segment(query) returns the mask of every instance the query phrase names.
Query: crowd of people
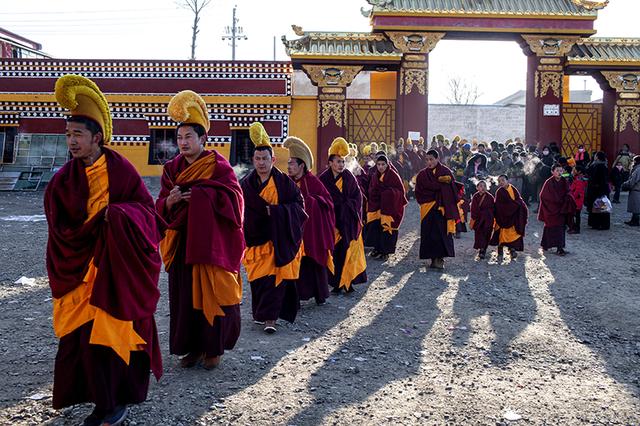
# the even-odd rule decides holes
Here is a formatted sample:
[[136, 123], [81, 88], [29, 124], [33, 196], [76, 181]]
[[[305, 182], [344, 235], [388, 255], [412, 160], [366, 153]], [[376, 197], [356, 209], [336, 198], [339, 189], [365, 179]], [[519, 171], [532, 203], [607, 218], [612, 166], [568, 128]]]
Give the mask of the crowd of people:
[[603, 152], [591, 157], [581, 148], [572, 159], [561, 157], [554, 143], [539, 152], [518, 140], [486, 144], [436, 136], [427, 149], [422, 140], [359, 147], [337, 137], [328, 149], [328, 164], [315, 167], [322, 172], [315, 176], [313, 152], [301, 138], [289, 137], [283, 142], [289, 156], [286, 173], [275, 167], [276, 159], [269, 135], [259, 121], [250, 126], [250, 137], [255, 146], [252, 171], [239, 180], [229, 162], [215, 150], [205, 150], [210, 123], [206, 102], [196, 93], [185, 89], [170, 100], [167, 113], [176, 123], [179, 155], [164, 165], [159, 196], [154, 200], [134, 168], [123, 156], [105, 146], [111, 140], [111, 116], [107, 100], [94, 82], [78, 75], [66, 75], [56, 81], [55, 96], [59, 104], [70, 111], [65, 133], [72, 158], [52, 179], [45, 192], [45, 212], [48, 223], [47, 267], [53, 298], [53, 327], [60, 341], [54, 369], [53, 407], [58, 408], [89, 401], [96, 406], [83, 425], [122, 424], [127, 416], [127, 405], [146, 400], [150, 370], [159, 380], [163, 369], [154, 315], [159, 298], [158, 281], [162, 264], [168, 275], [170, 317], [169, 350], [184, 368], [216, 369], [225, 351], [233, 349], [240, 335], [242, 291], [241, 264], [250, 283], [252, 320], [270, 335], [277, 331], [277, 319], [294, 322], [303, 299], [323, 306], [330, 294], [353, 293], [355, 285], [367, 282], [367, 258], [384, 262], [395, 252], [408, 200], [415, 199], [420, 208], [420, 258], [428, 261], [428, 269], [444, 270], [444, 258], [455, 256], [454, 239], [469, 226], [475, 233], [474, 246], [482, 260], [489, 245], [497, 246], [500, 257], [508, 250], [512, 261], [524, 248], [529, 202], [539, 199], [538, 218], [545, 223], [541, 246], [564, 256], [566, 228], [579, 233], [582, 204], [589, 210], [589, 226], [605, 230], [610, 179], [618, 196], [621, 189], [630, 189], [631, 226], [639, 226], [640, 158], [623, 149], [610, 175]]

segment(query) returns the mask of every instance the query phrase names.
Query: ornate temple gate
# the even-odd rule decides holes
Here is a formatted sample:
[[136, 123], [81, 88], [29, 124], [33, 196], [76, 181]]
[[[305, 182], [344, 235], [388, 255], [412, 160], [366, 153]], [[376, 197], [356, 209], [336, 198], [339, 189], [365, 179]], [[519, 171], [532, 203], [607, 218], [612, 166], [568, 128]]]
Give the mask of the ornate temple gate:
[[571, 103], [563, 105], [562, 112], [562, 151], [563, 155], [568, 157], [575, 154], [579, 145], [584, 145], [585, 149], [590, 153], [601, 150], [602, 108], [602, 104], [596, 104]]
[[[317, 129], [317, 155], [319, 164], [325, 164], [327, 150], [334, 137], [341, 136], [356, 142], [373, 137], [363, 124], [351, 124], [342, 118], [348, 115], [347, 89], [359, 73], [395, 72], [395, 140], [410, 134], [418, 134], [428, 139], [428, 99], [429, 55], [442, 39], [490, 39], [516, 41], [528, 58], [526, 117], [526, 143], [539, 146], [562, 141], [566, 143], [565, 152], [571, 152], [580, 142], [594, 149], [601, 147], [610, 159], [624, 143], [629, 144], [632, 152], [640, 150], [640, 39], [613, 39], [592, 37], [596, 32], [594, 25], [599, 10], [607, 6], [608, 0], [565, 0], [543, 1], [517, 0], [486, 1], [452, 0], [366, 0], [372, 8], [362, 12], [371, 22], [371, 32], [308, 32], [297, 26], [293, 27], [298, 39], [283, 41], [295, 69], [304, 71], [318, 90], [319, 125]], [[603, 105], [597, 114], [593, 106], [563, 106], [565, 89], [564, 84], [566, 75], [593, 75], [604, 91]]]
[[395, 100], [347, 100], [347, 141], [360, 145], [374, 142], [378, 143], [383, 142], [388, 144], [395, 139]]

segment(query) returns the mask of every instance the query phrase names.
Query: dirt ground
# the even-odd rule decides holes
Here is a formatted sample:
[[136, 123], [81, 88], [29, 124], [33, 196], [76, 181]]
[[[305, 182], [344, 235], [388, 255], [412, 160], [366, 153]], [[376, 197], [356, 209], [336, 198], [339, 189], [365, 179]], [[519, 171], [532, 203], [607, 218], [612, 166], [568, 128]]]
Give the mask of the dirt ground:
[[[160, 279], [162, 295], [156, 316], [163, 350], [164, 376], [152, 384], [147, 402], [131, 408], [129, 425], [279, 424], [286, 425], [338, 424], [467, 424], [471, 425], [528, 424], [640, 424], [640, 229], [621, 224], [627, 219], [625, 195], [622, 204], [616, 205], [610, 232], [584, 229], [581, 235], [568, 236], [567, 258], [540, 252], [541, 226], [531, 213], [525, 251], [517, 260], [498, 263], [494, 253], [487, 261], [476, 261], [470, 232], [456, 240], [456, 258], [447, 261], [445, 273], [426, 270], [419, 258], [418, 206], [413, 200], [406, 212], [397, 253], [386, 263], [369, 260], [369, 283], [358, 286], [355, 294], [330, 298], [326, 305], [304, 304], [295, 325], [282, 324], [275, 335], [265, 335], [250, 319], [250, 294], [245, 284], [242, 333], [235, 349], [225, 354], [222, 365], [215, 371], [179, 369], [177, 358], [168, 354], [168, 309], [166, 273]], [[58, 411], [51, 408], [52, 370], [57, 344], [51, 325], [51, 297], [47, 282], [44, 261], [47, 232], [42, 210], [42, 193], [0, 193], [0, 425], [79, 424], [92, 408], [88, 404]], [[21, 277], [36, 278], [34, 283], [14, 284]], [[153, 195], [157, 194], [157, 181], [150, 182]]]

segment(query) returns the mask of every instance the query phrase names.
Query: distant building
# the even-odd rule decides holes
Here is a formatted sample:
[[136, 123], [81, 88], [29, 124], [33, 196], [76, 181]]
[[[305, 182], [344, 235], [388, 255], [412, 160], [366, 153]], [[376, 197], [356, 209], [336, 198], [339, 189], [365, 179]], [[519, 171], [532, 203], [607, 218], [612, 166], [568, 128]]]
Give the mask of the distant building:
[[38, 43], [4, 29], [0, 27], [0, 58], [36, 58], [43, 59], [50, 58], [52, 57], [42, 51], [42, 45]]
[[[522, 106], [526, 105], [526, 90], [520, 90], [494, 103], [494, 105], [499, 106], [516, 106], [514, 105]], [[592, 90], [571, 90], [569, 100], [570, 103], [591, 103], [592, 94]]]

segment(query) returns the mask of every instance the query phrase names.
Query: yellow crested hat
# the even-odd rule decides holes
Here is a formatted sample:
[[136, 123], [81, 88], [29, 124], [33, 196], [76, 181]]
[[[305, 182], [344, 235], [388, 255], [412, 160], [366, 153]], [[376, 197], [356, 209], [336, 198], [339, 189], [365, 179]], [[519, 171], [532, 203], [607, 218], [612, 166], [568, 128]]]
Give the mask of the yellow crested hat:
[[210, 127], [209, 113], [205, 102], [200, 95], [190, 90], [183, 90], [175, 95], [169, 102], [167, 110], [168, 115], [175, 121], [179, 123], [198, 124], [202, 126], [208, 134]]
[[269, 136], [263, 126], [260, 122], [255, 122], [250, 125], [249, 133], [250, 133], [250, 140], [254, 143], [255, 147], [267, 147], [272, 148]]
[[350, 143], [349, 146], [349, 155], [354, 158], [358, 156], [358, 151], [359, 153], [358, 146], [354, 143]]
[[425, 143], [424, 137], [421, 136], [418, 140], [418, 144], [420, 145], [424, 145], [424, 141]]
[[375, 155], [378, 151], [378, 144], [374, 142], [373, 141], [370, 145], [371, 153]]
[[368, 156], [371, 154], [372, 148], [372, 144], [368, 144], [370, 145], [366, 145], [362, 148], [362, 152], [364, 156]]
[[396, 146], [403, 146], [404, 148], [404, 137], [403, 139], [402, 137], [398, 139]]
[[83, 76], [72, 74], [68, 74], [59, 78], [55, 84], [55, 98], [59, 105], [70, 110], [71, 116], [81, 116], [89, 118], [98, 123], [102, 131], [105, 145], [110, 142], [112, 134], [112, 120], [108, 103], [104, 95], [93, 81]]
[[349, 145], [345, 139], [340, 137], [334, 139], [330, 147], [328, 152], [329, 156], [336, 155], [341, 157], [345, 157], [349, 155], [350, 148]]
[[290, 136], [285, 139], [283, 146], [289, 150], [289, 156], [292, 158], [298, 158], [304, 162], [308, 170], [311, 170], [313, 167], [313, 162], [314, 162], [312, 153], [310, 149], [302, 139], [296, 137]]
[[[378, 151], [381, 151], [385, 153], [386, 154], [388, 154], [388, 148], [386, 144], [387, 143], [382, 142], [379, 147]], [[401, 139], [402, 141], [402, 138]]]

